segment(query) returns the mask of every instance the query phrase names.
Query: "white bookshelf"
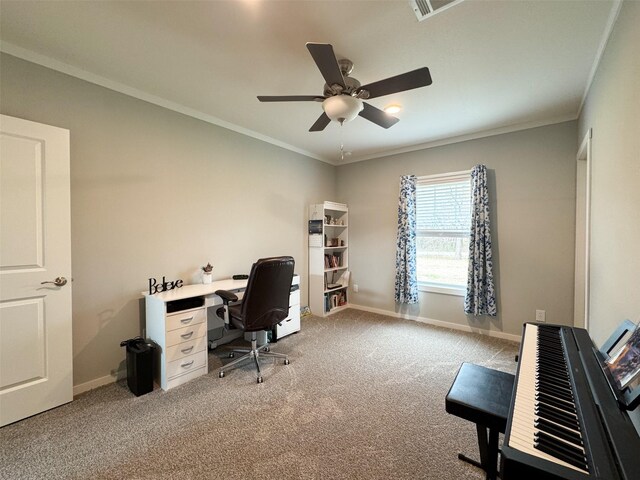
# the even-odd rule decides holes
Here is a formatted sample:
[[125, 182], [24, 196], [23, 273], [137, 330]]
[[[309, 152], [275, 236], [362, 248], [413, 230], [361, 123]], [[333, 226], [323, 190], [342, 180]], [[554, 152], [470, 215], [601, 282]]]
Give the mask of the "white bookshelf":
[[[326, 201], [320, 204], [309, 205], [309, 214], [310, 228], [308, 236], [309, 242], [309, 277], [308, 288], [309, 306], [313, 314], [319, 316], [325, 316], [346, 308], [348, 304], [348, 291], [349, 275], [348, 252], [349, 248], [348, 237], [348, 205], [334, 202]], [[315, 228], [311, 231], [312, 223]]]

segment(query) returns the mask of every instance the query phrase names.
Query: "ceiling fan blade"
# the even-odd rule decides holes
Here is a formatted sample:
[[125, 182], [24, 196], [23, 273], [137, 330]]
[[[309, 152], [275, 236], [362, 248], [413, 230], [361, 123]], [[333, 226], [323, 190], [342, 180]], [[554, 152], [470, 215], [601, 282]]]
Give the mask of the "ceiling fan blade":
[[388, 128], [392, 126], [399, 121], [399, 119], [390, 115], [379, 109], [363, 101], [363, 110], [359, 112], [359, 116], [360, 116], [384, 128]]
[[316, 121], [309, 130], [311, 132], [320, 131], [324, 130], [326, 126], [331, 122], [330, 118], [323, 112], [322, 114]]
[[395, 93], [430, 85], [432, 84], [432, 79], [428, 68], [424, 67], [419, 69], [399, 75], [382, 80], [360, 87], [357, 91], [366, 90], [370, 93], [368, 98], [375, 98]]
[[317, 101], [321, 102], [326, 98], [315, 95], [314, 97], [313, 95], [309, 96], [298, 95], [296, 96], [256, 96], [260, 102], [275, 102], [298, 101]]
[[306, 45], [315, 62], [328, 85], [331, 86], [335, 84], [340, 84], [344, 89], [345, 85], [344, 79], [334, 53], [332, 45], [328, 44], [321, 44], [308, 42]]

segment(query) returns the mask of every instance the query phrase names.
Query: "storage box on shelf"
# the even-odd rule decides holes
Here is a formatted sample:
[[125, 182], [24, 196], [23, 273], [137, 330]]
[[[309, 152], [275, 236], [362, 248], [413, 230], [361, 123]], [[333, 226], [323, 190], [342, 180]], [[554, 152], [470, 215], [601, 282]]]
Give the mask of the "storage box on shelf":
[[346, 308], [348, 303], [347, 294], [349, 281], [348, 258], [348, 205], [326, 201], [321, 204], [309, 205], [309, 305], [313, 314], [320, 316], [324, 316]]

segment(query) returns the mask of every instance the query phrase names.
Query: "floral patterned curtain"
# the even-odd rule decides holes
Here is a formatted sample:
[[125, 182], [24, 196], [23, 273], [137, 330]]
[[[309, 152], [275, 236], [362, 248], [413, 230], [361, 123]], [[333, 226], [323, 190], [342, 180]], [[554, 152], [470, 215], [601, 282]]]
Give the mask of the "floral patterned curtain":
[[487, 185], [486, 165], [477, 165], [471, 170], [472, 192], [472, 212], [470, 237], [467, 291], [464, 303], [464, 313], [477, 316], [482, 315], [497, 316], [495, 291], [494, 287], [489, 210], [489, 199]]
[[416, 186], [417, 178], [414, 174], [400, 177], [400, 191], [398, 209], [398, 219], [396, 265], [395, 294], [395, 302], [412, 304], [418, 302], [418, 288], [416, 268]]

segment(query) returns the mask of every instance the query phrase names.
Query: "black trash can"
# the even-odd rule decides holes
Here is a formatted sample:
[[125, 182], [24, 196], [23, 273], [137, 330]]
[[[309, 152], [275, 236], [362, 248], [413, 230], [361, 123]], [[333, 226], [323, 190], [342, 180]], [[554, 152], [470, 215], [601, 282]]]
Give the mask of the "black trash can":
[[153, 389], [153, 360], [155, 345], [140, 337], [136, 337], [121, 342], [120, 346], [126, 346], [127, 383], [132, 393], [138, 396], [151, 392]]

